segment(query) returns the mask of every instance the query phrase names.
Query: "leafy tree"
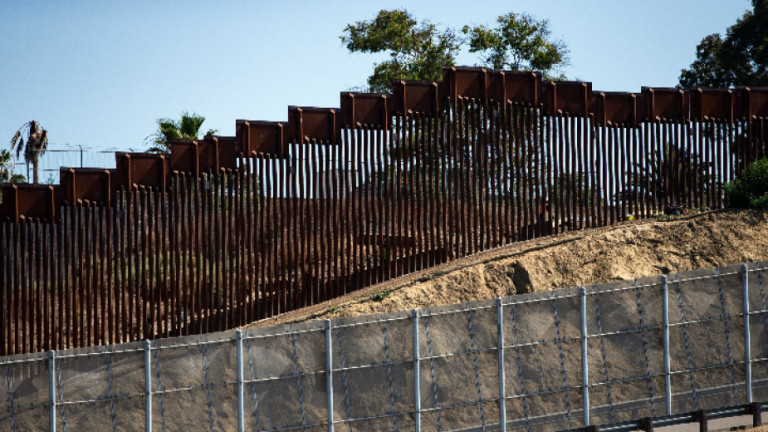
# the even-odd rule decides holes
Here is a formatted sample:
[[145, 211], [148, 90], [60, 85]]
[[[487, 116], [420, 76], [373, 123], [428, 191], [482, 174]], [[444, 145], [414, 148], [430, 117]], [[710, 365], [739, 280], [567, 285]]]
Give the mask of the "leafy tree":
[[528, 14], [508, 13], [497, 18], [497, 26], [493, 28], [482, 25], [472, 27], [464, 25], [462, 32], [468, 36], [470, 51], [474, 53], [479, 52], [484, 53], [481, 60], [484, 65], [496, 69], [527, 70], [541, 71], [547, 79], [564, 79], [563, 74], [553, 75], [560, 67], [567, 65], [567, 57], [568, 51], [564, 42], [559, 40], [551, 40], [548, 20], [537, 20]]
[[768, 86], [768, 25], [768, 0], [752, 0], [753, 10], [747, 12], [732, 26], [728, 28], [724, 39], [719, 33], [706, 36], [697, 47], [697, 58], [688, 68], [681, 71], [679, 82], [682, 87], [697, 87]]
[[745, 170], [740, 173], [739, 177], [730, 182], [725, 185], [725, 191], [731, 207], [743, 207], [763, 209], [768, 209], [768, 158], [763, 158], [750, 164]]
[[13, 169], [13, 163], [12, 156], [10, 152], [6, 150], [0, 150], [0, 183], [4, 183], [8, 182], [13, 183], [20, 183], [25, 181], [24, 176], [19, 174], [14, 174]]
[[[151, 153], [170, 153], [170, 145], [173, 140], [184, 139], [189, 139], [193, 140], [198, 139], [198, 134], [206, 118], [194, 113], [182, 112], [179, 120], [175, 120], [167, 118], [162, 118], [157, 120], [158, 130], [145, 140], [153, 144], [147, 151]], [[204, 136], [209, 136], [215, 134], [217, 130], [209, 129]]]
[[392, 81], [398, 79], [439, 81], [442, 76], [442, 67], [453, 65], [461, 43], [452, 29], [441, 30], [427, 21], [418, 22], [406, 9], [401, 10], [381, 10], [372, 21], [358, 21], [345, 27], [341, 40], [350, 52], [360, 52], [373, 53], [386, 52], [390, 55], [389, 59], [374, 65], [374, 71], [367, 81], [371, 92], [389, 92]]
[[[23, 153], [26, 162], [32, 165], [33, 171], [33, 183], [38, 185], [39, 179], [38, 166], [40, 157], [44, 155], [47, 149], [48, 143], [47, 131], [36, 121], [32, 120], [22, 125], [16, 132], [10, 142], [12, 152], [15, 148], [17, 158]], [[27, 137], [25, 142], [24, 135]]]

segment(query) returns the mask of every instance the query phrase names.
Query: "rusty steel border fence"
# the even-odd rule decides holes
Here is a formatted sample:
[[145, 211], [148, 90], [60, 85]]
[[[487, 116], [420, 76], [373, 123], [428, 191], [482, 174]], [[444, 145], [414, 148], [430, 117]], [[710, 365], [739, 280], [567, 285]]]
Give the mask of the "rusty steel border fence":
[[594, 92], [588, 82], [547, 82], [537, 73], [454, 67], [444, 69], [443, 82], [394, 81], [391, 94], [341, 93], [341, 108], [288, 107], [288, 122], [236, 121], [236, 136], [173, 142], [170, 154], [116, 153], [116, 169], [61, 168], [59, 185], [3, 184], [0, 229], [0, 355], [50, 350], [219, 331], [323, 301], [401, 275], [484, 250], [532, 238], [652, 216], [669, 206], [720, 208], [725, 205], [723, 186], [751, 162], [767, 155], [766, 124], [768, 117], [768, 89], [693, 89], [643, 88], [640, 93]]

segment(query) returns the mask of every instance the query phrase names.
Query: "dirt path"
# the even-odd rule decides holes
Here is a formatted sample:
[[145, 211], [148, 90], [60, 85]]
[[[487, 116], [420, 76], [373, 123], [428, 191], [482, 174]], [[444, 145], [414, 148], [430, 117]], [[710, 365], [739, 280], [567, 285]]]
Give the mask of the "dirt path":
[[371, 314], [491, 298], [521, 293], [585, 285], [702, 268], [728, 265], [743, 262], [768, 260], [768, 211], [724, 210], [664, 220], [650, 220], [569, 233], [561, 236], [519, 243], [468, 257], [370, 287], [331, 301], [251, 324], [245, 327], [267, 326], [280, 323]]

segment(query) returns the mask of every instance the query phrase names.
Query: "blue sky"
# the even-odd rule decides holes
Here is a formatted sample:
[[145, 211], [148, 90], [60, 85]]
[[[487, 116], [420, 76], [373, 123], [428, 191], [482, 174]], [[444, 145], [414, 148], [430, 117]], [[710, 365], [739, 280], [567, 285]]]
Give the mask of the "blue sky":
[[[640, 86], [675, 86], [681, 69], [694, 61], [696, 44], [706, 35], [724, 31], [751, 6], [748, 0], [627, 1], [623, 0], [455, 1], [374, 2], [358, 1], [87, 1], [34, 1], [0, 0], [0, 55], [0, 148], [8, 148], [11, 135], [26, 121], [37, 120], [48, 130], [51, 143], [101, 149], [144, 150], [144, 139], [154, 131], [157, 117], [177, 117], [181, 111], [192, 111], [208, 117], [203, 129], [216, 128], [223, 135], [234, 135], [235, 119], [286, 120], [288, 105], [338, 107], [340, 92], [363, 84], [379, 56], [347, 52], [338, 39], [347, 23], [374, 17], [378, 10], [406, 7], [415, 16], [445, 27], [459, 28], [466, 24], [493, 24], [497, 16], [510, 12], [525, 12], [550, 21], [552, 35], [565, 41], [570, 51], [570, 64], [564, 71], [568, 78], [593, 82], [594, 89], [617, 91], [639, 91]], [[465, 51], [458, 57], [458, 65], [475, 65], [478, 57]]]

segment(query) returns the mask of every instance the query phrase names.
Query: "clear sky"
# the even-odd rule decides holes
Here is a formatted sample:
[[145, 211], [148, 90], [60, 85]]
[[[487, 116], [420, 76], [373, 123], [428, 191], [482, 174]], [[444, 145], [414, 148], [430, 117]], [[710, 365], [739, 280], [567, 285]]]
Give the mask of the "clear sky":
[[[466, 24], [493, 24], [497, 16], [510, 12], [527, 12], [540, 19], [548, 18], [553, 37], [564, 40], [570, 51], [570, 64], [564, 71], [568, 78], [593, 82], [593, 89], [616, 91], [639, 91], [640, 86], [675, 86], [681, 69], [693, 62], [697, 43], [706, 35], [727, 30], [750, 6], [749, 0], [581, 0], [418, 1], [406, 2], [328, 1], [142, 1], [46, 1], [0, 0], [0, 55], [0, 148], [8, 148], [13, 133], [26, 121], [37, 120], [48, 130], [51, 144], [81, 146], [97, 149], [144, 150], [144, 139], [154, 131], [157, 117], [177, 118], [181, 111], [193, 111], [208, 118], [202, 129], [217, 128], [221, 135], [234, 135], [235, 119], [286, 120], [288, 105], [338, 107], [340, 92], [364, 84], [374, 62], [384, 57], [348, 52], [338, 39], [347, 23], [374, 17], [378, 10], [405, 7], [417, 17], [428, 19], [439, 26], [459, 29]], [[478, 57], [465, 51], [458, 58], [459, 65], [476, 65]]]

